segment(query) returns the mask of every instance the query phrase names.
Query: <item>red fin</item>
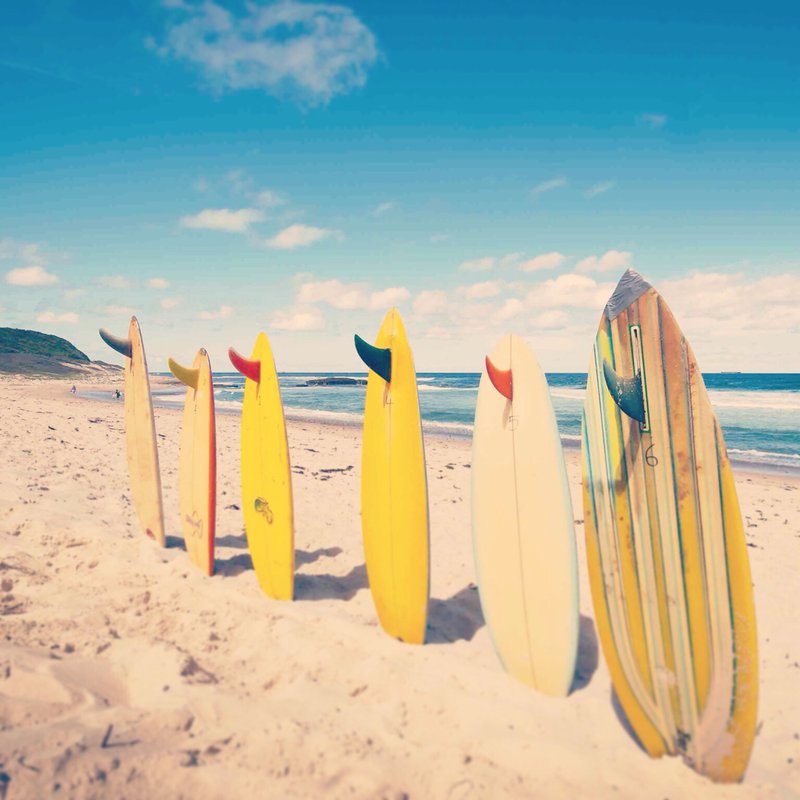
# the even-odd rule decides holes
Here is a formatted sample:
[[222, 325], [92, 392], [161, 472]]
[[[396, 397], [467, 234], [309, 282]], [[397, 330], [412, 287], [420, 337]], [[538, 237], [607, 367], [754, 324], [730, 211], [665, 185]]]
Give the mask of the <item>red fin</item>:
[[228, 352], [231, 361], [233, 365], [241, 374], [257, 383], [260, 381], [260, 375], [261, 361], [247, 360], [231, 347]]
[[509, 400], [513, 400], [513, 386], [512, 369], [501, 370], [494, 366], [487, 355], [485, 361], [487, 373], [490, 380], [499, 393]]

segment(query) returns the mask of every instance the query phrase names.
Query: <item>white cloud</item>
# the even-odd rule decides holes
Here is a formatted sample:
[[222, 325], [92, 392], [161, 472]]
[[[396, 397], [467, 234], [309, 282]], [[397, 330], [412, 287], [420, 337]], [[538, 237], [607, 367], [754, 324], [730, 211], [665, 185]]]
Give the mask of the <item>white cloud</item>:
[[146, 284], [150, 288], [162, 290], [167, 288], [171, 285], [169, 281], [162, 277], [155, 277], [147, 280]]
[[538, 184], [531, 189], [531, 195], [536, 196], [561, 188], [566, 187], [568, 182], [566, 178], [562, 176]]
[[112, 304], [105, 307], [103, 312], [109, 315], [114, 315], [131, 316], [135, 313], [135, 309], [129, 306]]
[[663, 114], [646, 113], [639, 116], [639, 121], [651, 128], [656, 129], [662, 128], [667, 123], [668, 119], [667, 115]]
[[109, 276], [102, 276], [97, 279], [97, 283], [102, 286], [119, 290], [128, 290], [131, 286], [131, 281], [127, 278], [121, 275], [111, 275]]
[[483, 299], [497, 296], [502, 290], [502, 286], [500, 282], [491, 280], [473, 284], [469, 286], [460, 287], [458, 292], [469, 299]]
[[267, 246], [277, 249], [293, 249], [310, 245], [316, 242], [332, 236], [342, 236], [337, 231], [295, 223], [284, 229], [274, 236], [266, 241]]
[[626, 269], [631, 267], [632, 253], [627, 251], [610, 250], [599, 256], [590, 256], [579, 261], [575, 266], [575, 271], [580, 273], [591, 272], [596, 272], [617, 271]]
[[446, 241], [450, 238], [448, 234], [438, 233], [440, 234], [434, 234], [430, 236], [430, 243], [438, 243]]
[[234, 309], [232, 307], [222, 304], [218, 310], [205, 310], [198, 313], [196, 318], [204, 320], [220, 320], [229, 318], [232, 314]]
[[423, 290], [417, 294], [413, 302], [412, 308], [415, 313], [421, 315], [428, 315], [440, 312], [446, 308], [447, 304], [447, 292], [439, 290]]
[[38, 243], [25, 242], [16, 240], [11, 238], [0, 239], [0, 260], [13, 259], [18, 259], [27, 264], [40, 265], [46, 265], [50, 260]]
[[591, 186], [584, 192], [584, 196], [589, 199], [609, 191], [615, 187], [616, 183], [613, 181], [604, 181]]
[[196, 180], [193, 185], [194, 190], [199, 193], [203, 193], [207, 191], [209, 187], [208, 183], [205, 179], [201, 177]]
[[180, 302], [179, 298], [170, 297], [168, 298], [162, 298], [159, 303], [162, 309], [169, 310], [176, 307]]
[[59, 278], [55, 275], [46, 271], [44, 267], [37, 265], [25, 267], [18, 267], [7, 272], [5, 278], [6, 283], [18, 286], [42, 286], [59, 282]]
[[497, 312], [496, 317], [498, 321], [505, 321], [513, 318], [519, 315], [524, 309], [524, 303], [517, 298], [509, 298]]
[[319, 309], [313, 306], [295, 306], [289, 309], [280, 309], [275, 311], [269, 324], [272, 329], [291, 331], [306, 331], [321, 330], [325, 325], [325, 321]]
[[369, 304], [369, 309], [382, 309], [392, 307], [407, 300], [410, 296], [410, 292], [404, 287], [391, 287], [370, 293]]
[[38, 314], [37, 313], [36, 320], [41, 323], [61, 323], [74, 324], [79, 321], [79, 315], [73, 312], [58, 313], [51, 311], [45, 311]]
[[539, 330], [553, 330], [565, 328], [569, 321], [569, 317], [567, 313], [559, 309], [553, 309], [542, 313], [535, 317], [532, 323], [533, 328]]
[[553, 251], [536, 256], [519, 265], [519, 270], [526, 272], [553, 269], [562, 265], [568, 258], [559, 252]]
[[256, 209], [248, 208], [233, 210], [226, 208], [219, 209], [206, 209], [194, 215], [183, 216], [180, 220], [180, 225], [185, 228], [194, 229], [203, 229], [239, 233], [247, 232], [251, 224], [263, 221], [264, 213]]
[[282, 197], [272, 190], [267, 189], [261, 191], [256, 194], [255, 198], [257, 205], [263, 208], [270, 208], [282, 205], [286, 202]]
[[571, 273], [567, 273], [556, 278], [545, 281], [533, 287], [526, 297], [526, 302], [530, 307], [545, 308], [558, 308], [565, 307], [598, 309], [603, 307], [613, 291], [614, 283], [598, 284], [592, 277]]
[[496, 263], [496, 259], [493, 257], [486, 257], [478, 259], [465, 261], [459, 265], [459, 269], [463, 271], [484, 271], [492, 269]]
[[83, 296], [86, 292], [86, 288], [70, 288], [64, 290], [63, 295], [65, 299], [74, 299], [78, 297]]
[[394, 201], [387, 201], [380, 204], [376, 206], [372, 212], [374, 216], [380, 216], [386, 213], [394, 208], [396, 204]]
[[164, 43], [159, 46], [151, 43], [160, 55], [188, 62], [199, 69], [214, 91], [256, 89], [278, 97], [290, 96], [307, 105], [325, 104], [338, 94], [345, 94], [366, 84], [368, 69], [375, 63], [379, 54], [375, 37], [350, 8], [340, 5], [282, 0], [270, 4], [246, 3], [241, 13], [233, 13], [211, 0], [198, 4], [171, 0], [170, 4], [182, 18], [167, 26]]

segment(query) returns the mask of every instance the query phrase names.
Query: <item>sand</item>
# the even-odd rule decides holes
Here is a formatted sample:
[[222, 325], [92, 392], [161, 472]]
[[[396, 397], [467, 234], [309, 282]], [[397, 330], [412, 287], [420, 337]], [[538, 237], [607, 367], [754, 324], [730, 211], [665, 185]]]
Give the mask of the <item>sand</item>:
[[366, 579], [359, 521], [360, 429], [298, 421], [288, 424], [296, 500], [297, 602], [280, 604], [261, 595], [246, 550], [239, 496], [239, 419], [234, 415], [218, 415], [219, 477], [217, 575], [208, 579], [188, 562], [179, 534], [177, 483], [180, 409], [156, 410], [169, 547], [161, 550], [140, 533], [131, 508], [124, 455], [123, 404], [70, 396], [68, 381], [0, 381], [0, 450], [5, 458], [0, 495], [0, 799], [60, 797], [157, 798], [501, 798], [505, 797], [800, 798], [800, 627], [795, 606], [800, 568], [800, 479], [778, 474], [736, 472], [755, 584], [761, 664], [760, 728], [746, 780], [737, 786], [715, 786], [672, 757], [653, 761], [638, 748], [613, 707], [609, 675], [598, 649], [585, 567], [577, 450], [566, 451], [578, 534], [581, 591], [581, 640], [575, 689], [567, 699], [550, 699], [514, 681], [499, 665], [481, 614], [472, 559], [469, 502], [469, 442], [427, 438], [432, 570], [429, 643], [421, 647], [402, 645], [383, 634], [377, 624]]

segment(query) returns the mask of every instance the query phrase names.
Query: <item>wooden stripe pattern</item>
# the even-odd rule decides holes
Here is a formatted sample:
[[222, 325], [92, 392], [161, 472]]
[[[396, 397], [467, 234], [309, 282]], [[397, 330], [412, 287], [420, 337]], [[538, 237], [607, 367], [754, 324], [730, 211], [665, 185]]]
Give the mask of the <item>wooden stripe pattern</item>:
[[133, 504], [144, 532], [161, 546], [165, 546], [162, 493], [156, 435], [147, 364], [140, 329], [136, 317], [131, 317], [128, 335], [131, 346], [131, 356], [125, 360], [124, 381], [124, 400], [127, 460]]
[[[727, 452], [694, 355], [662, 298], [640, 278], [642, 293], [610, 319], [608, 310], [601, 319], [588, 376], [583, 423], [582, 454], [587, 561], [598, 632], [618, 698], [641, 744], [652, 756], [681, 753], [694, 769], [718, 782], [741, 781], [748, 762], [755, 732], [757, 705], [757, 641], [752, 587], [741, 516]], [[602, 366], [606, 359], [620, 376], [633, 376], [640, 357], [648, 418], [646, 426], [620, 412], [606, 386]], [[637, 325], [641, 350], [630, 337]]]

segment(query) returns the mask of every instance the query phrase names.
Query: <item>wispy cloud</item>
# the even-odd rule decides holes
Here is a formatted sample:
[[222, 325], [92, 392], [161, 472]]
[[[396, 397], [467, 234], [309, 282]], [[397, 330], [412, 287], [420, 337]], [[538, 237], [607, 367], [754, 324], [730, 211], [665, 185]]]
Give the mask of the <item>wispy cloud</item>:
[[131, 288], [131, 282], [127, 277], [117, 274], [119, 275], [114, 275], [102, 276], [97, 279], [97, 283], [102, 286], [118, 290], [126, 290]]
[[553, 250], [552, 252], [544, 253], [527, 260], [519, 265], [519, 269], [524, 272], [529, 272], [553, 269], [560, 266], [567, 260], [566, 256]]
[[158, 302], [162, 309], [166, 310], [170, 310], [180, 304], [180, 298], [171, 297], [163, 298]]
[[325, 327], [325, 320], [318, 308], [312, 306], [306, 307], [297, 306], [287, 309], [280, 309], [275, 311], [269, 323], [269, 327], [277, 330], [290, 331], [309, 331], [320, 330]]
[[5, 279], [7, 284], [18, 286], [43, 286], [56, 283], [60, 280], [55, 274], [47, 272], [45, 268], [39, 265], [31, 265], [33, 266], [21, 267], [9, 270], [6, 274]]
[[665, 114], [646, 113], [639, 116], [639, 121], [650, 128], [657, 129], [664, 127], [668, 121], [668, 116]]
[[103, 310], [106, 315], [120, 316], [130, 316], [134, 314], [136, 310], [131, 306], [112, 304], [107, 306]]
[[569, 183], [565, 177], [561, 176], [538, 184], [531, 189], [531, 193], [535, 198], [543, 194], [557, 189], [566, 187]]
[[370, 291], [366, 284], [360, 283], [347, 284], [337, 279], [331, 279], [322, 281], [308, 281], [301, 284], [298, 288], [296, 299], [297, 305], [306, 306], [317, 303], [323, 303], [340, 310], [373, 309], [383, 309], [403, 302], [410, 297], [410, 293], [406, 287], [391, 287], [381, 290]]
[[625, 269], [631, 266], [632, 258], [632, 253], [628, 251], [609, 250], [600, 256], [590, 256], [579, 261], [575, 266], [575, 271], [579, 273], [594, 272], [604, 272]]
[[380, 216], [386, 213], [395, 208], [396, 204], [394, 201], [387, 201], [379, 204], [373, 209], [372, 214], [375, 216]]
[[482, 258], [465, 261], [459, 265], [459, 269], [463, 271], [483, 271], [490, 270], [496, 265], [496, 259], [493, 257], [484, 257]]
[[591, 199], [599, 195], [607, 192], [614, 188], [616, 185], [615, 181], [604, 181], [591, 186], [584, 192], [584, 196], [588, 199]]
[[484, 299], [497, 296], [502, 290], [502, 285], [500, 281], [493, 280], [489, 280], [461, 287], [457, 290], [459, 294], [469, 299]]
[[295, 223], [282, 230], [274, 236], [266, 240], [267, 246], [277, 249], [293, 249], [310, 245], [318, 241], [331, 237], [339, 238], [342, 234], [338, 231]]
[[231, 306], [222, 304], [217, 310], [205, 310], [201, 311], [197, 314], [197, 318], [203, 320], [218, 320], [230, 318], [234, 310]]
[[446, 306], [448, 301], [448, 297], [446, 292], [442, 290], [423, 290], [415, 296], [412, 306], [414, 312], [422, 316], [434, 314], [443, 310]]
[[285, 199], [276, 192], [270, 189], [266, 189], [258, 192], [255, 197], [256, 204], [263, 208], [273, 208], [285, 204]]
[[147, 280], [146, 285], [150, 288], [161, 290], [168, 288], [170, 285], [169, 281], [162, 277], [154, 277]]
[[226, 208], [206, 209], [194, 215], [183, 216], [180, 220], [180, 225], [185, 228], [194, 229], [203, 229], [239, 233], [246, 233], [252, 224], [263, 221], [265, 215], [261, 211], [251, 208], [247, 208], [236, 210]]
[[79, 321], [79, 314], [72, 312], [67, 312], [59, 313], [49, 310], [38, 313], [36, 317], [37, 322], [44, 323], [61, 323], [74, 324]]
[[366, 25], [346, 6], [283, 0], [269, 4], [247, 3], [241, 13], [234, 13], [211, 0], [196, 4], [173, 0], [169, 3], [177, 19], [167, 25], [163, 44], [150, 39], [146, 42], [162, 56], [187, 62], [198, 68], [215, 92], [254, 89], [279, 97], [289, 97], [310, 106], [329, 102], [335, 95], [347, 93], [366, 84], [368, 71], [380, 56], [375, 37]]

